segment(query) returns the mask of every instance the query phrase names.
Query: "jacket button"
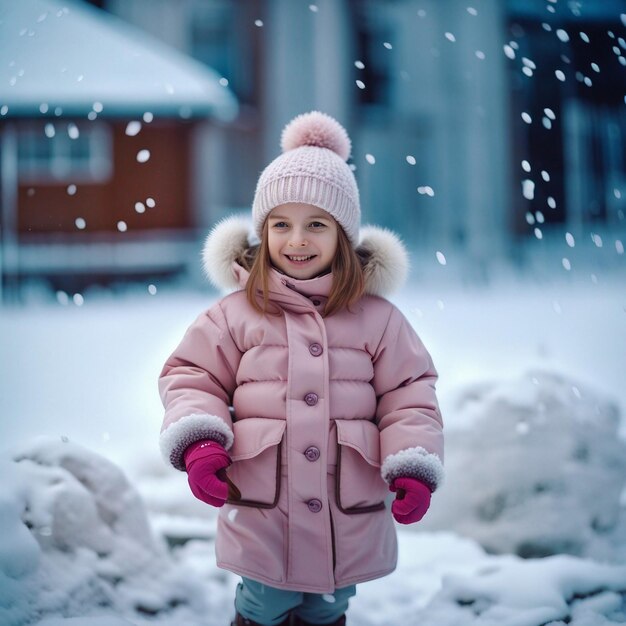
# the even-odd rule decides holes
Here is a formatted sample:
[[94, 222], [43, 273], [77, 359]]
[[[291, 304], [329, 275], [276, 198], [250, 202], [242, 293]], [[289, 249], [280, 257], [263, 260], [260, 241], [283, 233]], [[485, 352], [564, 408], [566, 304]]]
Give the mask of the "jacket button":
[[312, 393], [307, 393], [304, 398], [305, 403], [309, 406], [313, 406], [317, 404], [319, 399], [317, 394], [310, 392]]
[[310, 511], [314, 513], [320, 512], [322, 508], [322, 502], [318, 499], [312, 499], [307, 502], [307, 505]]
[[313, 462], [318, 460], [320, 456], [320, 451], [317, 447], [313, 446], [310, 446], [310, 447], [306, 449], [305, 453], [304, 453], [307, 460]]
[[312, 343], [309, 347], [310, 354], [316, 357], [321, 355], [323, 351], [323, 350], [322, 346], [318, 343]]

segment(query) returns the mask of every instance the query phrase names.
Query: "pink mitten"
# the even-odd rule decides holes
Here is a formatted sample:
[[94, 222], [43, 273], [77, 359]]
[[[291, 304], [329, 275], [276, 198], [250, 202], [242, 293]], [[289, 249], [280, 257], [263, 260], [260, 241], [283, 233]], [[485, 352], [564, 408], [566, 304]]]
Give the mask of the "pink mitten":
[[410, 524], [420, 521], [426, 513], [430, 505], [431, 495], [431, 490], [422, 482], [417, 479], [409, 477], [403, 477], [394, 479], [389, 489], [397, 494], [392, 506], [392, 514], [397, 522], [403, 524]]
[[184, 457], [190, 488], [195, 497], [208, 504], [218, 507], [222, 507], [228, 497], [228, 485], [225, 481], [224, 469], [232, 463], [230, 457], [221, 444], [211, 440], [201, 440], [192, 444], [185, 450]]

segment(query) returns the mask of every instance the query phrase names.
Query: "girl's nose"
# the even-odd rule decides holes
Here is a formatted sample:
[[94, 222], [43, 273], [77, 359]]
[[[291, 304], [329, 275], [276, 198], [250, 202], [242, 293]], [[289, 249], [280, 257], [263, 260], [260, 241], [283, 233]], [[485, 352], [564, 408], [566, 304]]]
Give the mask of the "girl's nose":
[[307, 241], [304, 235], [299, 234], [297, 233], [293, 233], [292, 237], [290, 238], [289, 245], [292, 247], [302, 247], [307, 245]]

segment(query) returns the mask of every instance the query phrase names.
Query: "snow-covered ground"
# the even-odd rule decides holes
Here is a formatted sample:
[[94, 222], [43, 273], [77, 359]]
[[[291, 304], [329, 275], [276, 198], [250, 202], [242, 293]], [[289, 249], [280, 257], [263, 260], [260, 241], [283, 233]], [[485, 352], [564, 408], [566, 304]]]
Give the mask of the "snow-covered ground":
[[[626, 480], [625, 421], [626, 289], [623, 275], [611, 274], [593, 279], [532, 281], [510, 276], [483, 287], [443, 281], [412, 285], [395, 298], [431, 351], [440, 373], [439, 394], [448, 429], [447, 479], [423, 525], [400, 529], [400, 568], [389, 577], [361, 585], [349, 611], [354, 626], [381, 626], [396, 623], [441, 626], [529, 626], [570, 624], [592, 626], [626, 622], [626, 537], [624, 484]], [[3, 450], [0, 497], [0, 624], [113, 626], [150, 623], [218, 626], [229, 623], [236, 577], [215, 567], [213, 553], [215, 512], [189, 495], [184, 475], [167, 468], [158, 456], [157, 441], [162, 411], [155, 384], [162, 363], [195, 316], [216, 296], [164, 286], [154, 295], [142, 290], [120, 297], [86, 292], [83, 305], [41, 300], [22, 308], [0, 308], [0, 440]]]

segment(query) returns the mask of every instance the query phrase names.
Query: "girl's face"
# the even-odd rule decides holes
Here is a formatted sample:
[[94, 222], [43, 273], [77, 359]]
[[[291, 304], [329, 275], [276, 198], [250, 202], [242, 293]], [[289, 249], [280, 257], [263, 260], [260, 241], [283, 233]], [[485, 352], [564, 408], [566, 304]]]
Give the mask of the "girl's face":
[[309, 279], [328, 271], [337, 250], [338, 242], [338, 225], [334, 218], [324, 210], [309, 204], [297, 203], [287, 203], [274, 208], [268, 217], [268, 243], [270, 258], [273, 265], [284, 273], [296, 279]]

